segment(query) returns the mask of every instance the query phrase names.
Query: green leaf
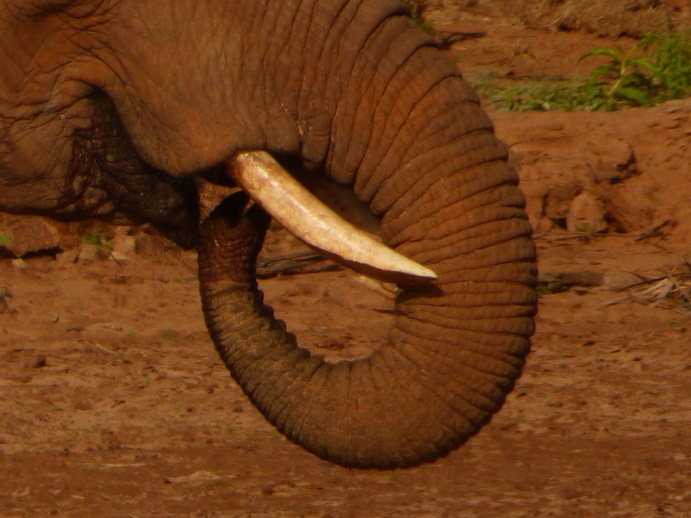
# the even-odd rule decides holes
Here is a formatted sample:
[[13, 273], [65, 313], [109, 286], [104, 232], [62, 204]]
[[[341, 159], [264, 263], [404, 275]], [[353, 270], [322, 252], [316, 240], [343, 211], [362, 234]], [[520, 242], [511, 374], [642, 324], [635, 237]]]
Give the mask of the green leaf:
[[630, 65], [635, 68], [646, 67], [649, 71], [653, 72], [660, 69], [660, 67], [656, 65], [647, 57], [635, 57], [630, 60]]
[[596, 82], [598, 78], [602, 78], [603, 80], [607, 80], [607, 76], [611, 74], [617, 70], [617, 67], [615, 67], [611, 64], [607, 64], [596, 67], [588, 78], [594, 82]]
[[621, 87], [616, 92], [617, 95], [634, 102], [641, 106], [648, 106], [652, 105], [652, 101], [648, 95], [645, 91], [638, 88], [632, 87]]
[[618, 48], [597, 48], [589, 51], [583, 54], [577, 61], [578, 63], [582, 60], [587, 57], [592, 56], [604, 55], [612, 57], [616, 61], [621, 61], [623, 57], [623, 52]]

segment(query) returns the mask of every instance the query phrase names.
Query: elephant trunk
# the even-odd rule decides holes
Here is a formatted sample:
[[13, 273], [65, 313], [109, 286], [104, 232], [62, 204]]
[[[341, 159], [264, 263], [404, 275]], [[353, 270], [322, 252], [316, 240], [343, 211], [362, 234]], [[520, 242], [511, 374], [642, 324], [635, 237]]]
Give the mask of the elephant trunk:
[[[533, 254], [529, 228], [521, 209], [522, 199], [514, 184], [513, 174], [500, 159], [468, 167], [449, 175], [440, 175], [399, 214], [394, 214], [395, 204], [383, 214], [383, 232], [388, 243], [407, 256], [434, 269], [440, 278], [432, 284], [402, 293], [396, 301], [396, 323], [387, 342], [368, 359], [330, 364], [298, 347], [281, 322], [274, 319], [271, 309], [264, 305], [254, 277], [254, 266], [270, 218], [256, 205], [246, 210], [242, 192], [227, 200], [204, 224], [200, 252], [200, 277], [204, 311], [211, 334], [232, 375], [263, 414], [287, 437], [323, 458], [348, 466], [387, 468], [413, 465], [439, 457], [468, 439], [497, 411], [521, 370], [528, 349], [535, 304]], [[399, 175], [405, 193], [434, 174], [430, 172], [421, 178]]]
[[367, 359], [330, 364], [297, 347], [294, 338], [263, 304], [254, 276], [254, 264], [269, 218], [256, 206], [246, 210], [239, 196], [223, 205], [204, 225], [199, 256], [201, 289], [207, 324], [216, 345], [235, 379], [263, 414], [290, 439], [323, 458], [348, 466], [386, 468], [415, 465], [444, 455], [476, 433], [500, 407], [521, 371], [532, 331], [536, 304], [534, 250], [515, 172], [506, 165], [506, 150], [494, 137], [492, 127], [470, 87], [460, 77], [455, 67], [425, 43], [395, 36], [408, 27], [407, 21], [392, 20], [371, 37], [373, 45], [390, 49], [376, 68], [364, 58], [343, 82], [345, 94], [333, 116], [331, 137], [324, 169], [339, 182], [352, 185], [356, 193], [380, 220], [383, 241], [405, 256], [432, 269], [439, 277], [425, 286], [404, 291], [396, 300], [396, 319], [387, 341]]

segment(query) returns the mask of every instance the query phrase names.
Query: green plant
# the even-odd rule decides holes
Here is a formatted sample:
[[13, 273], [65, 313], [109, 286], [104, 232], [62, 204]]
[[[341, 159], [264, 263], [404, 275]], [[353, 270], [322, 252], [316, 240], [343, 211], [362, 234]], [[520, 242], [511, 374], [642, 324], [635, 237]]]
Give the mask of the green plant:
[[568, 80], [548, 78], [537, 78], [528, 82], [524, 81], [518, 82], [512, 81], [507, 85], [503, 85], [488, 77], [480, 80], [475, 86], [479, 94], [484, 97], [497, 109], [511, 111], [548, 111], [558, 109], [562, 109], [570, 111], [592, 109], [593, 100], [583, 89], [584, 80]]
[[86, 244], [95, 246], [99, 255], [108, 255], [104, 250], [113, 251], [113, 244], [111, 241], [113, 237], [110, 232], [102, 230], [96, 230], [98, 231], [93, 231], [84, 236], [83, 241]]
[[611, 61], [596, 68], [591, 74], [585, 87], [596, 101], [595, 109], [612, 110], [623, 104], [649, 106], [653, 104], [649, 94], [653, 87], [651, 77], [644, 71], [647, 66], [647, 61], [645, 57], [635, 56], [634, 52], [638, 49], [635, 44], [628, 52], [619, 47], [613, 48], [598, 48], [587, 52], [579, 58], [579, 62], [586, 57], [602, 55], [609, 57]]
[[554, 290], [550, 283], [543, 282], [539, 282], [541, 283], [538, 283], [536, 291], [537, 291], [538, 296], [542, 296], [554, 293]]
[[175, 343], [179, 343], [180, 341], [180, 336], [178, 332], [173, 329], [167, 328], [161, 330], [161, 336], [165, 339], [171, 341]]
[[595, 68], [588, 77], [569, 80], [558, 78], [534, 78], [529, 81], [512, 81], [488, 75], [481, 78], [475, 85], [479, 93], [498, 109], [514, 111], [544, 111], [562, 109], [570, 111], [581, 110], [615, 110], [622, 106], [648, 106], [670, 100], [691, 96], [691, 32], [668, 31], [663, 33], [650, 32], [627, 50], [620, 47], [607, 48], [603, 47], [591, 50], [582, 55], [578, 61], [594, 56], [608, 57], [608, 62]]
[[8, 236], [4, 234], [0, 234], [0, 245], [11, 245], [12, 243], [12, 239]]
[[418, 0], [401, 0], [404, 5], [408, 8], [410, 12], [412, 17], [424, 30], [429, 31], [432, 29], [432, 23], [424, 21], [421, 15], [421, 9]]
[[691, 29], [684, 32], [669, 31], [663, 34], [651, 32], [643, 38], [642, 43], [645, 49], [652, 47], [650, 52], [654, 65], [653, 74], [663, 93], [668, 99], [678, 99], [691, 95]]
[[597, 48], [587, 52], [580, 57], [579, 61], [591, 56], [606, 56], [609, 61], [593, 70], [584, 88], [588, 94], [595, 101], [593, 109], [612, 110], [622, 105], [647, 106], [673, 99], [678, 99], [691, 95], [691, 37], [686, 33], [668, 31], [663, 33], [649, 32], [639, 41], [626, 50], [619, 47]]

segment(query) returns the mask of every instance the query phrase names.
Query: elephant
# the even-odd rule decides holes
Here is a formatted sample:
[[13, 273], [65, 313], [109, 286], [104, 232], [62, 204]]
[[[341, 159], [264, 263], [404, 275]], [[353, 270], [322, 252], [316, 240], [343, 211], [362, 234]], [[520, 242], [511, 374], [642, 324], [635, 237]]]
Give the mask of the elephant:
[[[507, 149], [498, 139], [476, 93], [399, 0], [0, 0], [0, 211], [69, 220], [97, 218], [119, 223], [148, 222], [183, 248], [197, 247], [203, 310], [210, 335], [233, 377], [257, 408], [285, 436], [321, 458], [349, 467], [385, 469], [414, 466], [443, 457], [475, 435], [501, 407], [522, 371], [533, 333], [537, 299], [535, 249], [516, 172], [507, 164]], [[399, 285], [393, 328], [369, 358], [331, 363], [302, 349], [262, 299], [255, 277], [256, 257], [272, 217], [318, 249], [352, 267]], [[321, 216], [329, 200], [318, 201], [308, 188], [311, 180], [326, 182], [350, 193], [377, 220], [379, 233], [360, 249], [350, 241], [363, 234], [338, 215]], [[196, 179], [237, 187], [201, 224]]]

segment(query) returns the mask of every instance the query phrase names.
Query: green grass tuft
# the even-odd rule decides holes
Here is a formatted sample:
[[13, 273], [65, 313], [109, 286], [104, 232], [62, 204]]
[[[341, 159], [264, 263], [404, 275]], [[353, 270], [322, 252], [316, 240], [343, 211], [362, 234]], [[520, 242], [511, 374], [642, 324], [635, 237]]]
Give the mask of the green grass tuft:
[[479, 93], [498, 109], [514, 111], [536, 110], [541, 111], [560, 109], [571, 111], [579, 110], [594, 111], [612, 111], [624, 106], [650, 106], [674, 99], [680, 99], [691, 96], [691, 32], [668, 31], [663, 33], [649, 32], [639, 41], [626, 50], [620, 47], [602, 47], [590, 50], [580, 57], [578, 61], [595, 56], [604, 56], [608, 62], [595, 68], [587, 78], [569, 80], [540, 78], [530, 81], [502, 83], [495, 78], [486, 77], [476, 85]]
[[102, 230], [96, 230], [98, 231], [93, 231], [84, 236], [82, 240], [84, 244], [95, 246], [99, 255], [107, 256], [110, 251], [112, 251], [114, 246], [112, 242], [113, 236], [110, 232]]
[[571, 111], [596, 109], [596, 103], [588, 90], [584, 89], [585, 80], [568, 80], [549, 78], [538, 78], [530, 80], [502, 82], [486, 77], [477, 82], [475, 86], [479, 94], [488, 100], [496, 109], [510, 111], [547, 111], [561, 109]]

